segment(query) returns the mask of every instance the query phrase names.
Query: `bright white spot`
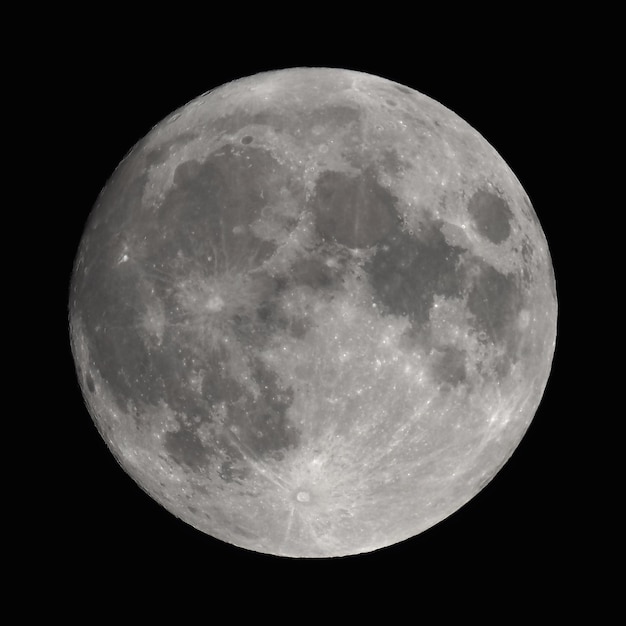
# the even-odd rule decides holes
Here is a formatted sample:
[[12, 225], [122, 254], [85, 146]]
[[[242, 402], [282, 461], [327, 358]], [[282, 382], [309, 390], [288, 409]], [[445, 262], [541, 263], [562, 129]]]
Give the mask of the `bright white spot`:
[[217, 312], [223, 309], [224, 303], [223, 299], [219, 296], [216, 295], [209, 298], [206, 304], [207, 309], [212, 312]]
[[530, 315], [529, 311], [525, 310], [522, 310], [519, 316], [519, 326], [521, 329], [525, 329], [529, 324], [530, 320]]
[[309, 502], [310, 500], [310, 495], [308, 492], [302, 491], [297, 494], [296, 499], [300, 502]]

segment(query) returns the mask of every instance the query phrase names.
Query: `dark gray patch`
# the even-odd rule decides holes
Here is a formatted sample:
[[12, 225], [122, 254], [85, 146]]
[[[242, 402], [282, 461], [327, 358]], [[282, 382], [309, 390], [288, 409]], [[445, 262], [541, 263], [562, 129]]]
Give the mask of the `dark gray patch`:
[[404, 94], [411, 95], [415, 92], [411, 89], [402, 85], [396, 84], [394, 84], [394, 87], [399, 91]]
[[241, 139], [241, 143], [245, 145], [252, 143], [254, 139], [252, 136], [248, 135], [246, 135]]
[[477, 264], [480, 269], [469, 292], [467, 304], [469, 310], [475, 317], [475, 326], [478, 331], [485, 333], [487, 339], [494, 343], [498, 343], [517, 333], [513, 327], [523, 306], [523, 295], [519, 285], [518, 277], [513, 274], [502, 274], [492, 267], [478, 260]]
[[298, 339], [302, 339], [308, 332], [312, 325], [309, 321], [303, 318], [294, 318], [289, 321], [288, 329], [290, 333], [294, 338]]
[[[140, 212], [144, 178], [135, 179], [126, 171], [115, 177], [100, 201], [98, 212], [103, 218], [87, 232], [81, 245], [84, 263], [73, 279], [72, 289], [76, 312], [83, 322], [94, 362], [120, 405], [124, 406], [130, 397], [152, 406], [164, 400], [172, 409], [190, 415], [206, 415], [210, 407], [207, 400], [187, 385], [171, 383], [172, 371], [180, 381], [187, 380], [196, 368], [190, 357], [197, 342], [197, 326], [184, 327], [185, 319], [176, 319], [176, 281], [195, 271], [220, 272], [227, 268], [242, 273], [257, 266], [273, 253], [274, 244], [256, 238], [247, 226], [259, 217], [265, 203], [277, 201], [273, 194], [283, 187], [293, 188], [283, 168], [265, 150], [244, 146], [226, 146], [203, 162], [191, 161], [181, 164], [176, 170], [174, 183], [158, 210], [148, 219]], [[161, 302], [171, 324], [166, 325], [160, 346], [146, 340], [141, 328], [146, 303], [155, 299]], [[136, 242], [129, 261], [120, 265], [120, 231], [131, 245]], [[209, 380], [224, 361], [213, 363], [209, 354], [204, 365], [209, 369]], [[232, 385], [224, 384], [229, 393]]]
[[89, 372], [87, 373], [85, 377], [85, 382], [88, 389], [90, 393], [94, 393], [95, 391], [95, 384], [93, 379]]
[[275, 195], [284, 181], [285, 175], [280, 166], [267, 151], [256, 147], [227, 145], [202, 162], [188, 161], [178, 166], [174, 175], [174, 184], [161, 207], [159, 219], [153, 221], [153, 230], [150, 234], [151, 250], [156, 262], [173, 261], [180, 250], [187, 259], [212, 259], [208, 270], [234, 266], [244, 269], [252, 269], [271, 256], [276, 247], [270, 242], [256, 238], [249, 228], [250, 224], [261, 216], [261, 211], [266, 204], [276, 201]]
[[226, 372], [224, 365], [229, 359], [229, 352], [222, 346], [212, 350], [202, 364], [204, 375], [202, 382], [202, 397], [212, 406], [216, 406], [223, 402], [228, 405], [237, 401], [243, 393], [243, 386]]
[[116, 286], [109, 273], [101, 272], [101, 291], [93, 290], [89, 299], [84, 301], [82, 315], [87, 321], [85, 325], [89, 340], [91, 357], [96, 364], [101, 377], [106, 382], [120, 405], [125, 406], [129, 397], [140, 398], [149, 404], [157, 403], [162, 394], [155, 387], [160, 383], [155, 379], [150, 355], [136, 327], [142, 294], [137, 282], [126, 275], [120, 275]]
[[496, 378], [501, 380], [507, 377], [511, 371], [512, 367], [517, 355], [508, 348], [506, 354], [499, 356], [496, 361], [494, 365], [494, 369], [496, 376]]
[[396, 198], [386, 189], [380, 186], [375, 176], [371, 171], [367, 171], [358, 176], [351, 176], [343, 172], [327, 171], [320, 174], [310, 203], [315, 217], [317, 230], [322, 239], [336, 242], [352, 248], [362, 248], [372, 246], [391, 231], [399, 218], [395, 208]]
[[389, 174], [393, 175], [397, 175], [402, 172], [404, 165], [396, 150], [390, 149], [384, 151], [379, 161], [379, 163], [382, 169]]
[[319, 258], [308, 258], [302, 259], [295, 262], [290, 269], [290, 273], [295, 284], [308, 286], [314, 289], [323, 289], [331, 287], [337, 283], [337, 272], [328, 266]]
[[437, 381], [455, 386], [466, 381], [466, 351], [457, 348], [453, 346], [446, 346], [437, 350], [435, 358], [433, 360], [433, 371]]
[[192, 432], [186, 429], [181, 425], [180, 431], [172, 432], [166, 432], [164, 446], [171, 458], [178, 464], [196, 470], [206, 467], [209, 461], [207, 450], [202, 444], [199, 438]]
[[230, 405], [228, 415], [228, 427], [237, 433], [237, 438], [243, 443], [246, 450], [252, 452], [256, 458], [272, 457], [280, 458], [285, 450], [296, 446], [299, 441], [299, 434], [288, 419], [287, 412], [293, 401], [294, 395], [292, 388], [284, 389], [280, 387], [277, 375], [259, 359], [252, 361], [252, 376], [260, 391], [259, 397], [254, 397], [249, 391], [235, 403]]
[[365, 265], [377, 301], [383, 305], [385, 312], [400, 316], [408, 316], [411, 321], [418, 324], [426, 324], [429, 319], [429, 312], [436, 294], [447, 296], [459, 296], [464, 285], [464, 272], [458, 261], [463, 249], [448, 244], [440, 230], [443, 222], [428, 222], [414, 237], [397, 227], [379, 242], [377, 252]]
[[493, 243], [498, 244], [506, 240], [509, 236], [511, 231], [510, 222], [513, 216], [508, 204], [499, 196], [491, 192], [483, 190], [479, 190], [473, 194], [468, 205], [468, 212], [472, 218], [476, 228], [479, 233]]
[[287, 323], [286, 319], [280, 310], [277, 300], [273, 299], [264, 301], [259, 305], [256, 311], [256, 315], [259, 321], [269, 329], [276, 330], [285, 328]]
[[235, 335], [240, 345], [249, 346], [258, 346], [266, 341], [268, 337], [266, 330], [254, 317], [244, 314], [234, 314], [230, 321]]
[[397, 106], [397, 104], [394, 100], [388, 99], [385, 101], [389, 106], [393, 107]]
[[187, 508], [192, 514], [197, 515], [199, 512], [199, 510], [195, 507], [191, 505], [187, 505]]
[[278, 300], [275, 299], [262, 302], [256, 311], [256, 316], [263, 329], [264, 334], [269, 339], [273, 337], [278, 331], [285, 331], [292, 336], [299, 339], [304, 337], [312, 325], [307, 319], [299, 317], [289, 317], [284, 314], [280, 307]]

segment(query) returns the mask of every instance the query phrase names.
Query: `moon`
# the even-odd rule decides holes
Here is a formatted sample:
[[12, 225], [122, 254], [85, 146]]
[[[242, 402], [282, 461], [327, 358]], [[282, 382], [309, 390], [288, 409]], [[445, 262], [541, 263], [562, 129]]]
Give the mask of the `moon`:
[[139, 486], [173, 515], [208, 535], [248, 550], [291, 557], [331, 557], [370, 552], [411, 538], [447, 518], [477, 494], [506, 462], [524, 436], [545, 391], [555, 347], [557, 311], [555, 280], [546, 238], [528, 196], [507, 164], [475, 129], [440, 103], [404, 85], [361, 72], [324, 68], [293, 68], [242, 78], [201, 95], [159, 123], [124, 158], [101, 193], [89, 217], [76, 255], [69, 300], [70, 338], [78, 377], [88, 410], [112, 454]]

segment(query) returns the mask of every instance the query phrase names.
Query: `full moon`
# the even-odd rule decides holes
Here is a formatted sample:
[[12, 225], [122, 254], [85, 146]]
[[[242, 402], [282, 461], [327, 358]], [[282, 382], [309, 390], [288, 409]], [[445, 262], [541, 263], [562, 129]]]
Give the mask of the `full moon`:
[[140, 487], [175, 516], [208, 535], [251, 551], [294, 557], [334, 557], [369, 552], [413, 537], [451, 515], [482, 489], [514, 452], [535, 414], [547, 382], [555, 346], [557, 311], [555, 281], [547, 241], [526, 192], [502, 158], [476, 130], [448, 108], [408, 87], [377, 76], [341, 69], [293, 68], [242, 78], [201, 95], [159, 123], [125, 156], [100, 195], [85, 226], [71, 280], [69, 310], [71, 344], [79, 380], [89, 412], [116, 460]]

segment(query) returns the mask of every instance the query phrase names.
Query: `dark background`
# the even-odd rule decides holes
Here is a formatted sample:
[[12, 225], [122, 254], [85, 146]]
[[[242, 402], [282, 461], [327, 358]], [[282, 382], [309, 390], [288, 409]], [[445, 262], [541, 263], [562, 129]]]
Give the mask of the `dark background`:
[[[167, 36], [183, 18], [175, 16], [131, 33], [95, 32], [92, 21], [58, 40], [40, 66], [54, 89], [54, 123], [48, 149], [54, 159], [64, 226], [55, 237], [56, 258], [61, 261], [61, 297], [56, 307], [60, 340], [57, 365], [59, 424], [55, 425], [50, 498], [42, 544], [32, 563], [73, 589], [111, 584], [130, 593], [140, 587], [158, 595], [162, 586], [173, 585], [180, 597], [205, 581], [217, 596], [227, 589], [261, 589], [260, 612], [284, 603], [285, 589], [307, 617], [337, 598], [357, 598], [360, 605], [387, 603], [396, 596], [422, 602], [432, 586], [442, 592], [466, 589], [478, 606], [495, 592], [517, 607], [528, 597], [562, 598], [571, 609], [579, 583], [592, 578], [586, 562], [598, 535], [589, 532], [591, 491], [581, 454], [581, 421], [590, 407], [572, 400], [580, 341], [576, 337], [576, 263], [569, 225], [579, 209], [571, 157], [577, 148], [578, 88], [586, 61], [584, 41], [559, 35], [554, 25], [535, 21], [515, 33], [503, 16], [504, 27], [457, 25], [461, 38], [444, 21], [409, 25], [405, 33], [395, 29], [409, 17], [400, 16], [394, 28], [373, 22], [366, 31], [355, 24], [340, 26], [327, 16], [303, 33], [299, 17], [292, 28], [269, 30], [250, 15], [235, 23], [217, 20], [211, 32], [172, 39]], [[103, 186], [127, 151], [161, 119], [196, 96], [227, 81], [262, 71], [295, 66], [343, 67], [372, 73], [406, 84], [438, 100], [474, 126], [504, 158], [527, 191], [546, 234], [555, 266], [560, 309], [559, 333], [552, 375], [535, 419], [514, 455], [488, 486], [453, 516], [413, 539], [370, 554], [331, 560], [293, 560], [253, 553], [219, 542], [178, 520], [146, 495], [119, 467], [98, 434], [83, 404], [69, 349], [65, 307], [72, 262], [88, 214]], [[452, 596], [439, 604], [443, 615], [455, 602]]]

